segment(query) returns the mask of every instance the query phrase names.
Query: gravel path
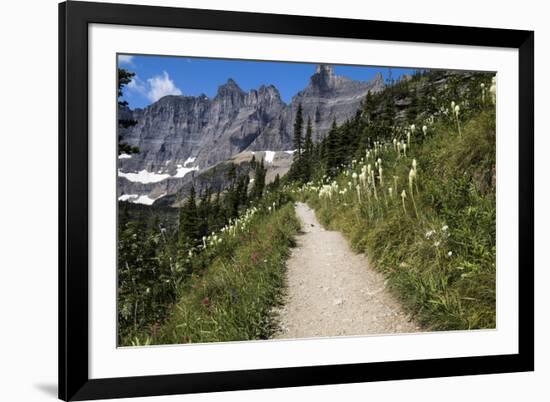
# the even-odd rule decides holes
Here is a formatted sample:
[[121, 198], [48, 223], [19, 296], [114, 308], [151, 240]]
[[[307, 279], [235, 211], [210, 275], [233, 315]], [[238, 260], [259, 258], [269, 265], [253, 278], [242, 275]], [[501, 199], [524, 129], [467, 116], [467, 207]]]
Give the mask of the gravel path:
[[404, 313], [399, 304], [386, 289], [383, 275], [371, 269], [365, 256], [352, 251], [340, 232], [326, 230], [319, 224], [312, 209], [302, 203], [296, 203], [296, 212], [302, 224], [303, 235], [298, 236], [298, 243], [287, 263], [287, 292], [285, 306], [279, 310], [280, 326], [275, 338], [292, 338], [361, 335], [387, 333], [404, 333], [420, 331], [419, 327]]

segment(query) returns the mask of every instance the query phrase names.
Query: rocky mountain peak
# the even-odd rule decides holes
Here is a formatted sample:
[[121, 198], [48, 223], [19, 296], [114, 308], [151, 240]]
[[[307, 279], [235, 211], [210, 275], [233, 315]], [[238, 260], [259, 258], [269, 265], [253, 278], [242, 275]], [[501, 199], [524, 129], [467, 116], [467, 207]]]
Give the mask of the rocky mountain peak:
[[384, 80], [382, 75], [379, 71], [371, 81], [374, 87], [375, 86], [384, 86]]
[[226, 83], [218, 87], [217, 95], [215, 96], [219, 97], [222, 97], [235, 94], [244, 94], [243, 90], [239, 87], [237, 83], [231, 78], [229, 78]]
[[315, 74], [319, 74], [323, 76], [328, 76], [326, 77], [334, 76], [334, 67], [330, 65], [320, 64], [316, 66], [316, 69]]
[[321, 65], [317, 65], [315, 72], [310, 78], [309, 87], [316, 90], [322, 91], [328, 91], [334, 87], [337, 82], [337, 77], [334, 72], [334, 68], [329, 65], [319, 64]]

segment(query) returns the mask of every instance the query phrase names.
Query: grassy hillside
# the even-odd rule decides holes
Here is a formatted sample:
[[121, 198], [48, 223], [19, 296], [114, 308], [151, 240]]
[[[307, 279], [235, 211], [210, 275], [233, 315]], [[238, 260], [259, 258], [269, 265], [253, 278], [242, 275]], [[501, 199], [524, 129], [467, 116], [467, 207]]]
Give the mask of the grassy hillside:
[[[427, 119], [425, 131], [420, 127], [409, 128], [410, 142], [405, 131], [393, 142], [391, 136], [362, 151], [362, 158], [340, 167], [333, 178], [327, 176], [293, 190], [294, 194], [308, 202], [316, 211], [318, 217], [324, 225], [344, 233], [355, 250], [366, 253], [374, 267], [387, 275], [389, 285], [407, 308], [425, 327], [436, 330], [495, 328], [495, 255], [496, 251], [495, 146], [495, 106], [486, 102], [481, 106], [471, 111], [463, 119], [460, 113], [442, 114]], [[400, 143], [409, 145], [405, 150]]]
[[258, 339], [267, 339], [273, 330], [272, 308], [280, 302], [285, 269], [285, 261], [299, 227], [292, 204], [288, 203], [279, 209], [270, 207], [264, 213], [258, 212], [243, 220], [245, 227], [240, 226], [234, 235], [232, 229], [221, 233], [213, 245], [209, 248], [211, 255], [201, 257], [209, 260], [206, 268], [200, 272], [193, 274], [178, 286], [177, 291], [176, 303], [170, 307], [171, 313], [165, 322], [150, 326], [150, 330], [128, 339], [126, 343], [134, 345], [153, 344], [165, 344], [230, 341]]

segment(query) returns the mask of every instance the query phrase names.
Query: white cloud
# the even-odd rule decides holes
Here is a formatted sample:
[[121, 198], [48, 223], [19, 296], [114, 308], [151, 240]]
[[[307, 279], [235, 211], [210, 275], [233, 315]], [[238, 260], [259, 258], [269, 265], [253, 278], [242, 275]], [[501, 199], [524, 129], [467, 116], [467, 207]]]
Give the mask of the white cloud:
[[147, 95], [150, 101], [154, 102], [165, 96], [170, 95], [181, 95], [182, 93], [180, 89], [175, 86], [174, 82], [170, 78], [167, 72], [163, 70], [163, 74], [147, 79], [148, 90]]
[[147, 92], [146, 83], [143, 82], [137, 74], [136, 74], [127, 85], [128, 90], [139, 93], [140, 94], [145, 96]]
[[118, 60], [119, 64], [123, 64], [132, 65], [132, 61], [134, 57], [135, 56], [129, 55], [118, 55]]

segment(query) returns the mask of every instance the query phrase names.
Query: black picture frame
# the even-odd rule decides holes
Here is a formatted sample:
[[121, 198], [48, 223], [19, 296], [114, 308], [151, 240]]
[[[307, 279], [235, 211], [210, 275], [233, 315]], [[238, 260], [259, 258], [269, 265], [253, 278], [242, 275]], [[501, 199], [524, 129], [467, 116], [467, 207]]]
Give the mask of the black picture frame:
[[[71, 1], [59, 4], [59, 398], [65, 400], [82, 400], [298, 386], [529, 371], [534, 370], [534, 32], [528, 31], [329, 18], [130, 5]], [[88, 25], [93, 23], [153, 27], [188, 28], [206, 30], [312, 36], [513, 48], [519, 50], [519, 231], [518, 235], [519, 247], [518, 273], [519, 278], [519, 341], [517, 354], [320, 366], [117, 378], [90, 379], [88, 373], [89, 362], [88, 339], [88, 175]]]

